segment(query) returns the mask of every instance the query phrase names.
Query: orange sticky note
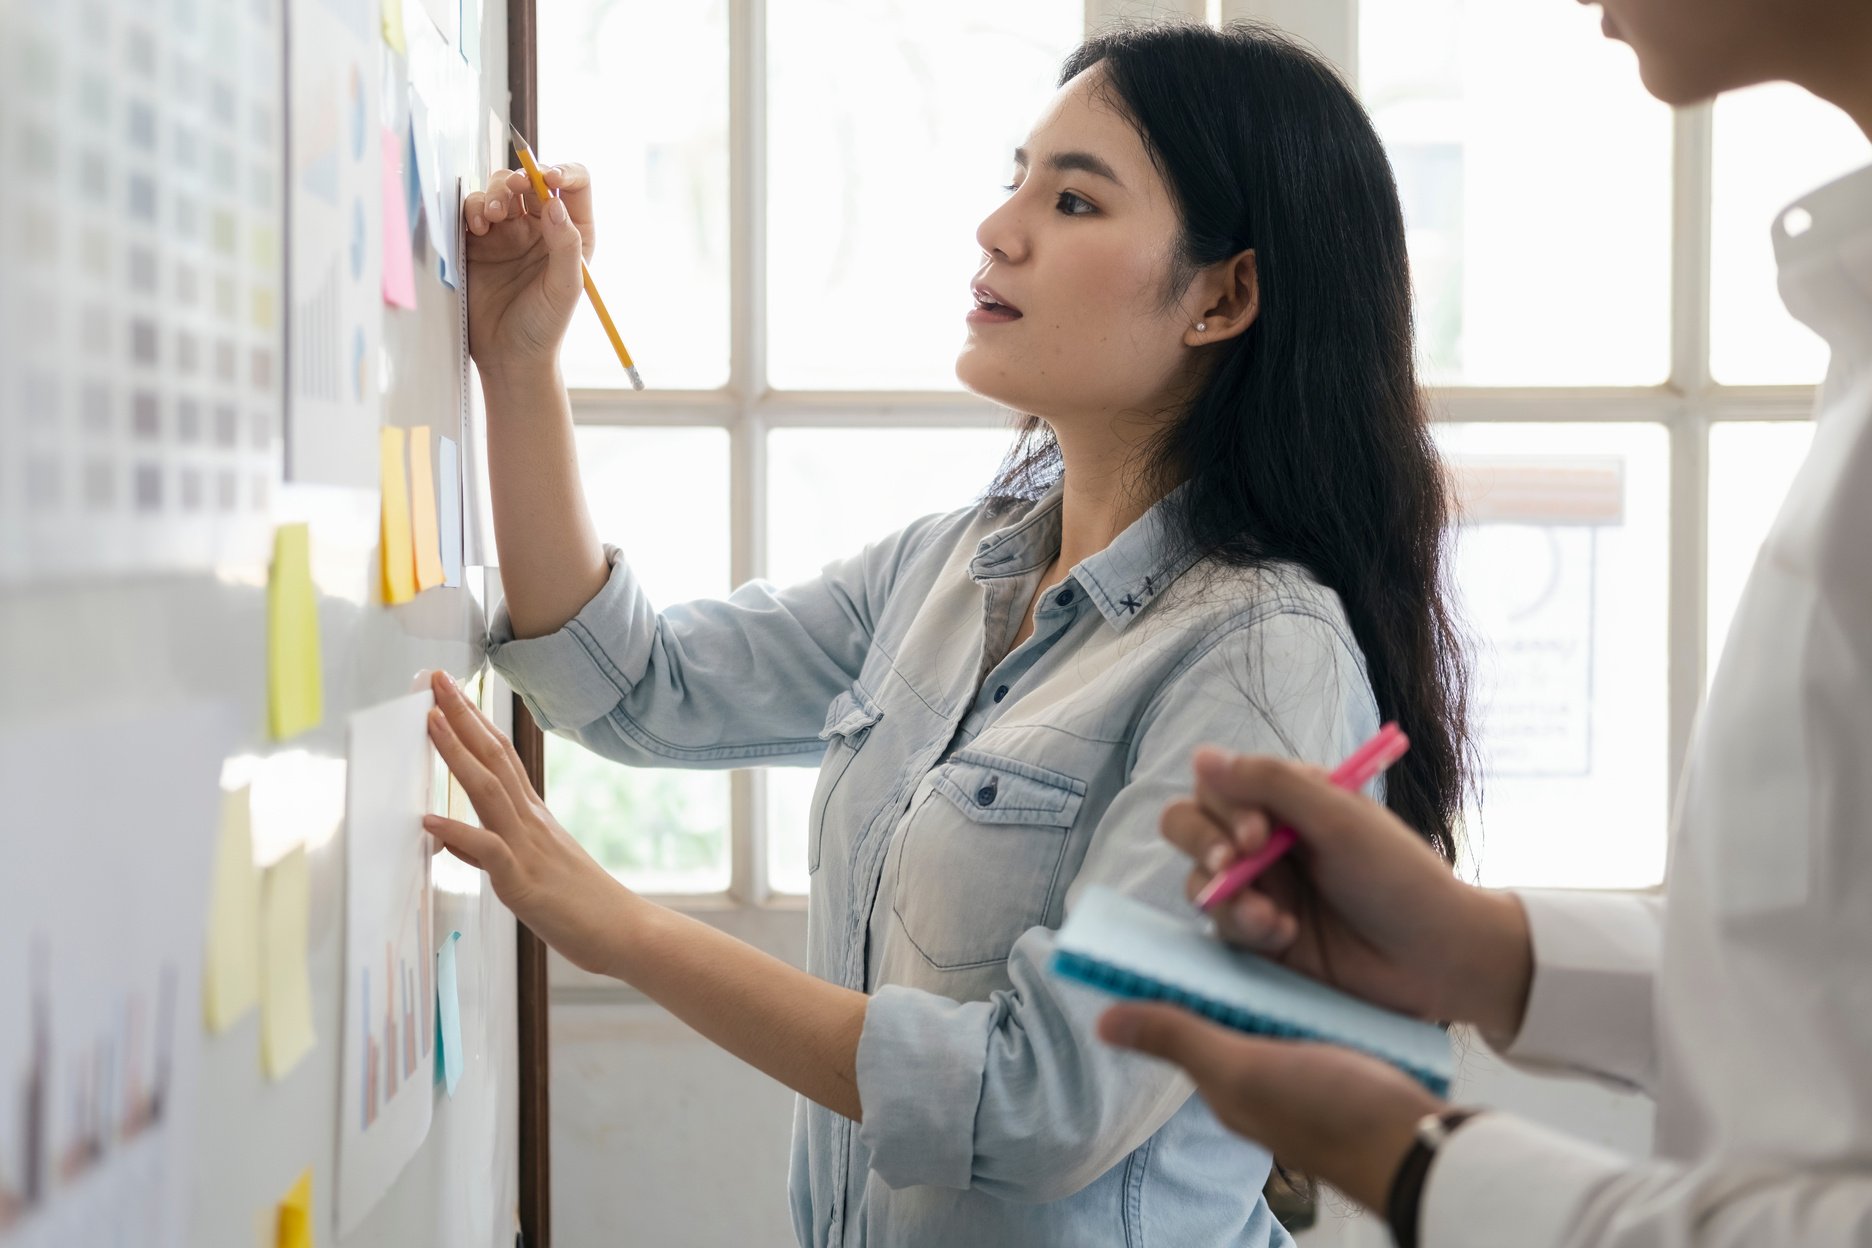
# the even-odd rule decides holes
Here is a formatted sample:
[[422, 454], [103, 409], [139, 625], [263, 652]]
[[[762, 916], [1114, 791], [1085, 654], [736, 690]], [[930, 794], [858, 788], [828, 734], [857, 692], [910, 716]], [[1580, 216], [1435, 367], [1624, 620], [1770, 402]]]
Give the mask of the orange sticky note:
[[424, 425], [409, 430], [409, 459], [416, 584], [421, 591], [444, 583], [438, 526], [437, 500], [431, 453], [431, 429]]
[[413, 265], [413, 241], [410, 229], [405, 179], [401, 164], [404, 145], [392, 131], [384, 130], [381, 135], [382, 191], [383, 214], [382, 292], [385, 302], [395, 306], [412, 309], [417, 307]]
[[417, 593], [406, 460], [405, 430], [397, 427], [380, 428], [380, 478], [381, 500], [380, 555], [383, 602], [392, 605], [410, 601]]
[[295, 1183], [286, 1196], [278, 1205], [275, 1241], [276, 1248], [312, 1248], [314, 1244], [310, 1213], [312, 1171], [309, 1167]]

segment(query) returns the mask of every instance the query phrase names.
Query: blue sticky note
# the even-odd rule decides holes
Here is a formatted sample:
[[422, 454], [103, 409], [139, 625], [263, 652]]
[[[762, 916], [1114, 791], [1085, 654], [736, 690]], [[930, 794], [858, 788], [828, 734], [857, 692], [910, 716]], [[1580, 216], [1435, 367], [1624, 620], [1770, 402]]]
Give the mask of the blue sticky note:
[[458, 445], [450, 438], [438, 437], [439, 464], [436, 485], [443, 582], [448, 587], [461, 587], [464, 555], [462, 515], [462, 486]]
[[437, 1017], [438, 1033], [437, 1054], [446, 1091], [452, 1097], [460, 1081], [463, 1063], [459, 1007], [456, 948], [461, 934], [456, 930], [442, 943], [437, 955]]
[[423, 204], [420, 166], [418, 160], [418, 149], [413, 126], [406, 136], [405, 152], [403, 158], [409, 229], [413, 239], [418, 236], [418, 228], [422, 220]]

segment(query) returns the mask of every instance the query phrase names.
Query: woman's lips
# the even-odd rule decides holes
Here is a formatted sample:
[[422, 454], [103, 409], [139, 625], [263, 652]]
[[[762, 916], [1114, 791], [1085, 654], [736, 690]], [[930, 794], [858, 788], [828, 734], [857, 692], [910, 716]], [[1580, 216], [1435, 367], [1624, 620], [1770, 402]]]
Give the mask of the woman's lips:
[[1019, 319], [1023, 315], [1018, 308], [1005, 300], [992, 288], [977, 282], [970, 289], [976, 305], [966, 315], [967, 322], [979, 324], [1003, 323]]

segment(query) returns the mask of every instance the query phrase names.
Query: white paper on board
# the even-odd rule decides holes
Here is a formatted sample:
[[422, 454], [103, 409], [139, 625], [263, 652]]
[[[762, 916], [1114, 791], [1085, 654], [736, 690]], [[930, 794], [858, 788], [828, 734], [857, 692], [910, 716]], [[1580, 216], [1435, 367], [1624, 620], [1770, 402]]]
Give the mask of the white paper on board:
[[[0, 734], [0, 785], [9, 809], [0, 831], [0, 1021], [0, 1208], [0, 1243], [29, 1245], [133, 1243], [160, 1248], [183, 1248], [189, 1215], [196, 1142], [194, 1120], [203, 1032], [200, 995], [210, 887], [220, 814], [222, 761], [238, 741], [240, 717], [229, 704], [203, 703], [147, 713], [52, 718]], [[108, 783], [99, 783], [99, 742], [134, 743], [109, 753]]]
[[428, 1134], [432, 1114], [435, 1016], [434, 953], [429, 839], [420, 822], [428, 809], [433, 756], [425, 723], [434, 698], [427, 689], [353, 714], [350, 718], [345, 832], [346, 930], [337, 1205], [339, 1234], [348, 1235], [388, 1191]]

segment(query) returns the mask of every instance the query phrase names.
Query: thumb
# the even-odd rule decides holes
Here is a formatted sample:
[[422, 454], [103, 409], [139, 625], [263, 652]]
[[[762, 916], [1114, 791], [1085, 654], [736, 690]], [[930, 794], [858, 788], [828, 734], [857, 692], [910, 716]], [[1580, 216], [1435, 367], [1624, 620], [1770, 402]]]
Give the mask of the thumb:
[[551, 197], [543, 204], [540, 219], [541, 236], [549, 251], [546, 279], [556, 295], [576, 300], [583, 281], [582, 258], [582, 236], [578, 228], [571, 220], [566, 206], [560, 197]]
[[1236, 1084], [1252, 1064], [1257, 1052], [1268, 1043], [1213, 1023], [1184, 1009], [1160, 1003], [1129, 1003], [1109, 1008], [1099, 1019], [1098, 1034], [1108, 1043], [1165, 1060], [1184, 1069], [1204, 1088]]

